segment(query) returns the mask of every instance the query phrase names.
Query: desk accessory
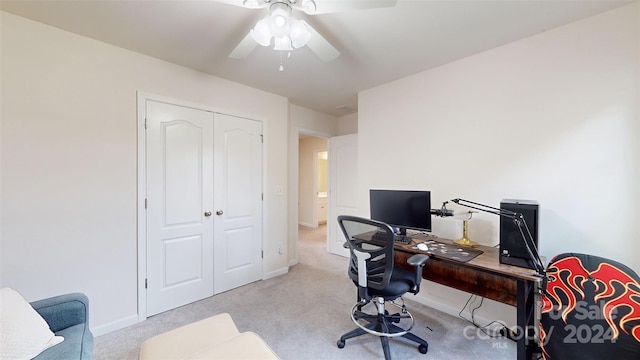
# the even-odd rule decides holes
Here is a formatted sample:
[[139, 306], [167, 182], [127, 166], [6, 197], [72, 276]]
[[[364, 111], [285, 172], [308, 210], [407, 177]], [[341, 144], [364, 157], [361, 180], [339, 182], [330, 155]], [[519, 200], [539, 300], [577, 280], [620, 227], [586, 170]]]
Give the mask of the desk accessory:
[[468, 220], [472, 220], [471, 219], [474, 213], [478, 211], [468, 211], [468, 217], [467, 219], [463, 219], [463, 233], [462, 238], [458, 239], [459, 240], [454, 240], [454, 243], [458, 245], [470, 247], [477, 247], [478, 243], [469, 239], [468, 236]]
[[[442, 204], [441, 212], [451, 211], [445, 207], [450, 202], [476, 210], [489, 213], [510, 219], [512, 219], [518, 230], [527, 253], [536, 273], [543, 278], [546, 279], [546, 271], [543, 263], [538, 253], [536, 245], [532, 234], [528, 227], [523, 214], [506, 209], [497, 208], [482, 204], [459, 198], [446, 201]], [[542, 287], [543, 292], [546, 286], [546, 282]]]
[[[531, 263], [529, 255], [523, 242], [517, 225], [512, 221], [505, 217], [500, 217], [500, 228], [499, 259], [501, 263], [527, 268], [535, 269], [534, 264]], [[526, 222], [531, 233], [532, 245], [538, 246], [538, 223], [539, 206], [537, 202], [525, 200], [511, 200], [505, 199], [500, 202], [500, 208], [506, 210], [521, 214]]]
[[468, 262], [484, 252], [481, 250], [465, 247], [461, 247], [454, 244], [432, 240], [428, 240], [413, 246], [409, 246], [410, 249], [422, 251], [437, 258], [444, 258], [461, 262]]

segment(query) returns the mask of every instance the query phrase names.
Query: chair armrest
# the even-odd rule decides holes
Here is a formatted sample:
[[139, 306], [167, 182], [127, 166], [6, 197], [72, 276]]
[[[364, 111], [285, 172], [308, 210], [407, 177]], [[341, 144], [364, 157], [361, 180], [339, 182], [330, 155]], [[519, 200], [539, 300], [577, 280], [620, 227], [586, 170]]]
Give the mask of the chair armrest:
[[78, 324], [86, 324], [88, 328], [88, 300], [87, 296], [81, 293], [70, 293], [40, 300], [30, 303], [33, 308], [41, 315], [48, 324], [52, 332], [56, 332]]
[[422, 254], [414, 254], [407, 260], [407, 264], [416, 267], [423, 267], [426, 263], [426, 261], [430, 258], [426, 255]]
[[407, 259], [407, 264], [415, 267], [416, 272], [415, 273], [415, 282], [416, 286], [411, 292], [415, 294], [419, 293], [422, 276], [422, 271], [426, 263], [429, 258], [426, 254], [415, 254]]

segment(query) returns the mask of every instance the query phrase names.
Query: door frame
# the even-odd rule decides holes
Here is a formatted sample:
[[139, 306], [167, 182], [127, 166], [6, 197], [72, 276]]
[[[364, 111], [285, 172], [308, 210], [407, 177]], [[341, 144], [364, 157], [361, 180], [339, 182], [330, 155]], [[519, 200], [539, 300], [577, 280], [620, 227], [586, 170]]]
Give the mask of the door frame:
[[[146, 183], [146, 133], [145, 129], [146, 115], [146, 104], [148, 100], [186, 107], [209, 112], [229, 115], [261, 122], [264, 142], [262, 154], [262, 177], [261, 181], [263, 192], [266, 187], [266, 152], [268, 137], [266, 133], [266, 122], [262, 117], [220, 110], [214, 107], [171, 98], [144, 92], [137, 91], [137, 191], [136, 195], [137, 237], [137, 314], [138, 323], [147, 319], [147, 297], [145, 284], [147, 276], [147, 231], [146, 209], [145, 205], [147, 192]], [[264, 250], [266, 237], [265, 226], [262, 226], [261, 232], [262, 246]], [[266, 262], [263, 257], [262, 266], [262, 279], [264, 279]], [[264, 201], [262, 201], [262, 223], [264, 224], [265, 215], [264, 206]]]
[[[314, 130], [299, 127], [295, 129], [295, 140], [291, 154], [293, 156], [291, 174], [295, 174], [295, 181], [292, 181], [290, 193], [291, 197], [290, 204], [296, 205], [291, 207], [293, 215], [291, 230], [294, 241], [294, 247], [293, 245], [294, 254], [289, 263], [289, 267], [298, 264], [299, 260], [299, 230], [298, 232], [299, 214], [298, 208], [299, 198], [298, 194], [299, 188], [299, 143], [300, 135], [307, 135], [326, 138], [327, 140], [333, 136], [332, 134]], [[331, 155], [327, 148], [329, 158]], [[327, 240], [327, 247], [328, 245], [328, 238]]]

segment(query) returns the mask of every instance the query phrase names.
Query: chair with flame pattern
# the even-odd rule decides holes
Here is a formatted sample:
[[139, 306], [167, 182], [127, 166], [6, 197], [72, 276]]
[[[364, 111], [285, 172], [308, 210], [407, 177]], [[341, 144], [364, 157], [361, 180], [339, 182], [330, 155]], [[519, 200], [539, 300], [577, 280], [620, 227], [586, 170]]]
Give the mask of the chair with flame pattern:
[[549, 360], [594, 359], [640, 359], [640, 278], [632, 269], [618, 262], [597, 256], [575, 253], [564, 253], [556, 256], [551, 260], [547, 268], [548, 281], [542, 300], [542, 311], [540, 323], [540, 342], [543, 358]]

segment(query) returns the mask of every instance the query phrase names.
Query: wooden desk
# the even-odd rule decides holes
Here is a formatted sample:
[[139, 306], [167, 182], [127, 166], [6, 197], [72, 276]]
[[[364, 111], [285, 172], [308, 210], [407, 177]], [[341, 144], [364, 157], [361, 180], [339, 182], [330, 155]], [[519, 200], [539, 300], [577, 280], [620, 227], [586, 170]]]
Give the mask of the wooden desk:
[[[535, 312], [535, 300], [534, 295], [536, 286], [541, 280], [533, 270], [499, 263], [498, 249], [494, 247], [479, 246], [474, 249], [483, 250], [482, 254], [467, 262], [460, 262], [439, 256], [435, 253], [431, 254], [423, 271], [423, 278], [434, 282], [516, 307], [518, 334], [516, 334], [517, 344], [517, 360], [530, 360], [534, 352], [539, 349], [529, 331], [523, 332], [523, 329], [533, 329]], [[414, 243], [408, 245], [396, 243], [394, 254], [396, 265], [412, 268], [405, 263], [412, 254], [424, 252], [410, 248]], [[415, 243], [435, 239], [422, 235], [411, 235]], [[452, 244], [452, 240], [437, 238], [436, 241]]]

